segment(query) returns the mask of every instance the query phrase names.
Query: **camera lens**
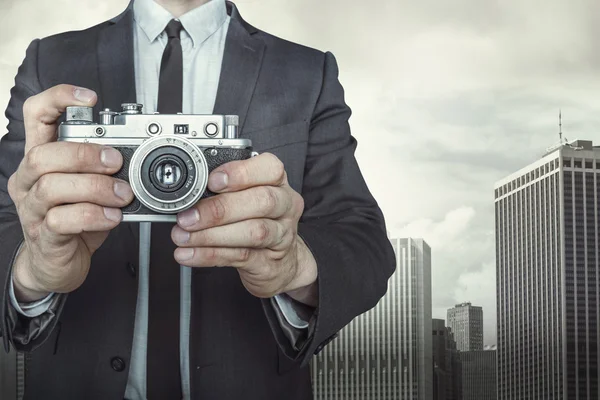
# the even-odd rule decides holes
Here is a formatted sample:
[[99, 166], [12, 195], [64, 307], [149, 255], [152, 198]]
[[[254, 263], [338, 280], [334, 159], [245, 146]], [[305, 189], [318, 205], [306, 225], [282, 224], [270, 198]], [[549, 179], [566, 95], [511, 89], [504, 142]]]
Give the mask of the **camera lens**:
[[167, 154], [159, 157], [154, 161], [152, 163], [149, 170], [150, 180], [157, 190], [169, 193], [179, 190], [186, 180], [188, 173], [187, 168], [182, 159], [176, 156]]
[[146, 192], [158, 200], [165, 201], [175, 201], [186, 197], [186, 196], [193, 187], [192, 183], [195, 179], [196, 170], [190, 154], [177, 147], [171, 146], [163, 146], [155, 149], [148, 154], [142, 164], [141, 169], [142, 184]]
[[187, 139], [178, 137], [160, 135], [147, 140], [137, 148], [132, 157], [129, 168], [130, 183], [135, 195], [144, 206], [156, 212], [171, 214], [182, 211], [190, 207], [200, 199], [206, 188], [208, 177], [208, 167], [207, 162], [202, 151]]

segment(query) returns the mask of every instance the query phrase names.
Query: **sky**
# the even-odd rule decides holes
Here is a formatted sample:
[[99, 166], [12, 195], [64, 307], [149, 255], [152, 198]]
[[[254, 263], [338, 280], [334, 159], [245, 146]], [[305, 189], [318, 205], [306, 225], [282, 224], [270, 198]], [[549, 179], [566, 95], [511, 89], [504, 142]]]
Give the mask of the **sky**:
[[[359, 143], [356, 155], [367, 183], [383, 210], [390, 236], [424, 238], [432, 248], [433, 317], [446, 319], [446, 309], [466, 300], [483, 307], [485, 344], [496, 344], [495, 319], [494, 206], [493, 183], [543, 156], [545, 149], [558, 141], [558, 111], [562, 109], [564, 135], [571, 140], [578, 138], [596, 140], [600, 117], [600, 53], [597, 49], [600, 35], [600, 4], [593, 0], [449, 0], [383, 0], [373, 1], [333, 0], [239, 0], [235, 2], [246, 21], [276, 36], [335, 54], [348, 103], [352, 109], [351, 128]], [[79, 0], [0, 0], [0, 104], [5, 108], [17, 69], [31, 40], [64, 31], [83, 29], [117, 15], [128, 5], [126, 0], [83, 1]]]

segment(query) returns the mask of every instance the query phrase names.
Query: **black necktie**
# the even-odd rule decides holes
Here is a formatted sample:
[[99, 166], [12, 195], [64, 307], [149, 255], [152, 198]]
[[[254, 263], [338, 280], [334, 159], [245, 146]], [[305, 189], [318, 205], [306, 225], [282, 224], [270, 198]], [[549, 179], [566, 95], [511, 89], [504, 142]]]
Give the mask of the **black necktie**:
[[[149, 291], [147, 364], [147, 399], [178, 399], [182, 397], [179, 353], [180, 289], [180, 267], [174, 262], [173, 254], [175, 247], [170, 236], [172, 224], [156, 223], [152, 225]], [[181, 44], [179, 35], [182, 29], [180, 21], [172, 20], [166, 28], [168, 42], [163, 54], [160, 71], [158, 105], [157, 112], [173, 114], [182, 111], [182, 79], [183, 69]]]
[[158, 103], [157, 111], [162, 114], [175, 114], [182, 111], [183, 70], [182, 50], [180, 38], [180, 33], [183, 29], [182, 24], [176, 20], [171, 20], [165, 30], [168, 37], [168, 41], [162, 57], [159, 82]]

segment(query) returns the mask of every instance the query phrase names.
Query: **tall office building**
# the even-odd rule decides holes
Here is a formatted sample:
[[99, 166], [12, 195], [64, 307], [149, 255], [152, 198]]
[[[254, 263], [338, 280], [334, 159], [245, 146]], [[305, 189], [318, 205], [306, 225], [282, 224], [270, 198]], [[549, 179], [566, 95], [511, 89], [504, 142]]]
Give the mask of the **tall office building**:
[[397, 400], [432, 400], [433, 374], [432, 354], [431, 249], [422, 239], [391, 239], [396, 254], [397, 268], [388, 283], [388, 291], [375, 308], [359, 316], [340, 332], [339, 337], [333, 341], [312, 361], [311, 368], [315, 400]]
[[591, 141], [576, 141], [569, 144], [561, 144], [548, 151], [541, 159], [495, 184], [496, 251], [497, 277], [498, 399], [569, 399], [598, 399], [600, 330], [598, 245], [600, 229], [600, 147], [594, 147]]
[[468, 351], [459, 353], [461, 362], [462, 372], [462, 400], [497, 400], [496, 385], [496, 350], [479, 350], [477, 351]]
[[462, 400], [462, 371], [459, 356], [451, 330], [445, 326], [445, 321], [441, 319], [432, 319], [432, 326], [433, 368], [433, 400]]
[[483, 350], [483, 312], [481, 307], [473, 305], [467, 302], [467, 303], [458, 304], [453, 308], [447, 310], [447, 322], [453, 333], [456, 343], [458, 351], [468, 351]]

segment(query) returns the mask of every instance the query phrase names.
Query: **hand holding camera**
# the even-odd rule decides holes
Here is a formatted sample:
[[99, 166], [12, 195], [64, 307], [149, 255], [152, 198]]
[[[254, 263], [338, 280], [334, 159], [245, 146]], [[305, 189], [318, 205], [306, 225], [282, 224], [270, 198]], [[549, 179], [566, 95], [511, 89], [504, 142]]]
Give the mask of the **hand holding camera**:
[[9, 193], [16, 206], [24, 234], [25, 240], [14, 266], [13, 274], [15, 290], [18, 299], [25, 302], [39, 299], [51, 292], [63, 293], [73, 291], [82, 284], [88, 273], [92, 255], [102, 244], [110, 231], [120, 223], [122, 216], [120, 209], [133, 201], [133, 193], [127, 182], [110, 176], [122, 168], [122, 156], [117, 150], [96, 144], [82, 143], [56, 142], [57, 121], [66, 108], [72, 105], [93, 106], [97, 99], [95, 92], [69, 85], [59, 85], [30, 98], [25, 103], [23, 110], [26, 137], [24, 157], [19, 167], [8, 183]]
[[317, 268], [313, 255], [297, 233], [298, 222], [303, 212], [304, 204], [302, 197], [289, 186], [283, 163], [273, 154], [265, 153], [247, 160], [230, 162], [216, 169], [209, 178], [208, 188], [219, 195], [199, 201], [198, 205], [178, 215], [178, 225], [172, 230], [172, 239], [178, 247], [175, 252], [175, 259], [184, 265], [197, 267], [230, 266], [236, 267], [247, 290], [255, 296], [266, 298], [285, 292], [300, 302], [313, 306], [317, 306], [317, 290], [316, 286]]
[[[100, 124], [93, 123], [92, 108], [96, 101], [96, 93], [68, 85], [59, 85], [29, 99], [24, 108], [26, 135], [25, 158], [9, 182], [9, 192], [16, 205], [25, 235], [25, 244], [14, 266], [15, 291], [20, 302], [36, 300], [52, 292], [65, 293], [73, 291], [83, 283], [89, 270], [92, 255], [102, 244], [110, 231], [122, 221], [141, 222], [178, 222], [171, 235], [179, 247], [175, 253], [176, 260], [190, 267], [236, 266], [245, 286], [256, 297], [269, 297], [284, 292], [307, 304], [316, 305], [316, 263], [310, 251], [297, 234], [297, 226], [304, 207], [302, 197], [289, 186], [283, 164], [272, 153], [254, 157], [250, 140], [238, 138], [238, 120], [236, 116], [142, 114], [141, 104], [123, 104], [121, 113], [106, 109], [100, 112]], [[59, 126], [56, 142], [57, 120], [66, 111], [66, 121]]]

